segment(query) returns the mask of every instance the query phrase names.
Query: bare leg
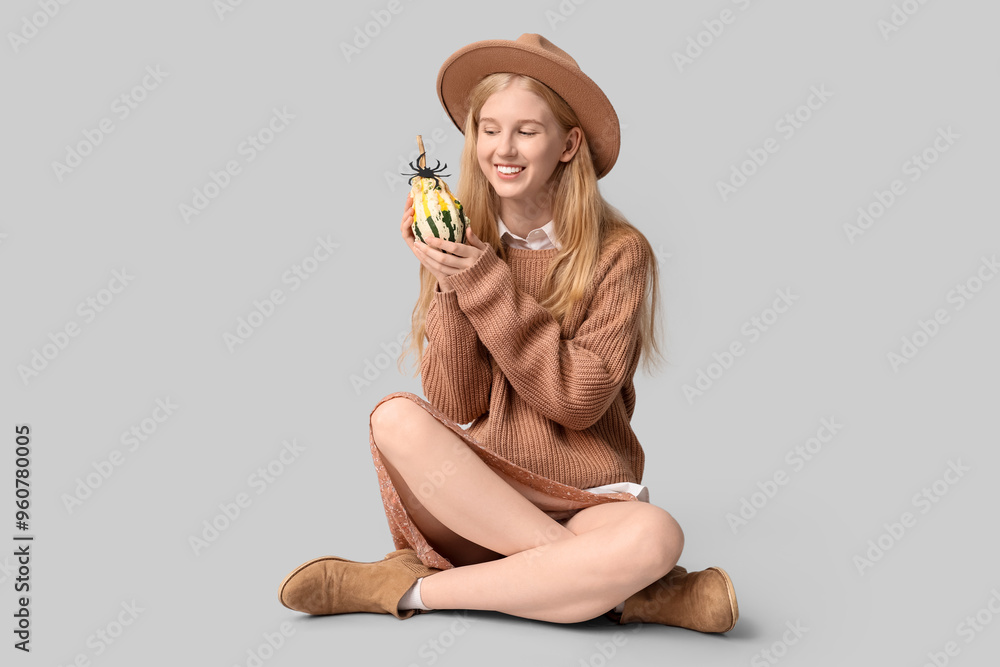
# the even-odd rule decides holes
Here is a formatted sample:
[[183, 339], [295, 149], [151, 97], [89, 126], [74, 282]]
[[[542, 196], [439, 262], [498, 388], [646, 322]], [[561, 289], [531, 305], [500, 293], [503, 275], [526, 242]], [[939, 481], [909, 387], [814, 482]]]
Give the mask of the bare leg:
[[[439, 523], [463, 538], [502, 555], [509, 555], [553, 541], [573, 537], [574, 533], [544, 513], [541, 509], [508, 483], [472, 452], [462, 439], [409, 399], [399, 398], [386, 401], [372, 414], [372, 427], [376, 443], [391, 478], [401, 478], [407, 488], [406, 495], [400, 496], [404, 503], [417, 501], [421, 506], [406, 508], [431, 515]], [[571, 506], [566, 506], [545, 509], [563, 509]]]
[[581, 531], [579, 535], [493, 561], [446, 570], [423, 578], [420, 595], [427, 606], [436, 609], [474, 609], [493, 610], [521, 617], [560, 623], [580, 622], [609, 611], [632, 594], [666, 574], [676, 563], [683, 545], [683, 535], [673, 518], [660, 508], [646, 503], [632, 502], [600, 505], [581, 510], [568, 524]]
[[[635, 592], [667, 573], [675, 564], [683, 546], [683, 535], [675, 520], [661, 508], [645, 503], [611, 503], [582, 509], [563, 527], [523, 494], [532, 491], [520, 485], [514, 486], [487, 466], [454, 433], [407, 399], [386, 401], [373, 416], [373, 428], [379, 449], [393, 482], [406, 480], [396, 486], [413, 520], [436, 548], [458, 566], [446, 544], [462, 553], [467, 564], [426, 577], [421, 586], [422, 599], [431, 608], [487, 609], [534, 619], [565, 623], [589, 619], [609, 610]], [[540, 496], [534, 500], [552, 503], [552, 499]]]
[[473, 542], [457, 534], [446, 526], [425, 508], [383, 453], [382, 459], [393, 485], [407, 510], [409, 517], [435, 550], [446, 557], [453, 565], [458, 566], [484, 562], [501, 558], [503, 555]]

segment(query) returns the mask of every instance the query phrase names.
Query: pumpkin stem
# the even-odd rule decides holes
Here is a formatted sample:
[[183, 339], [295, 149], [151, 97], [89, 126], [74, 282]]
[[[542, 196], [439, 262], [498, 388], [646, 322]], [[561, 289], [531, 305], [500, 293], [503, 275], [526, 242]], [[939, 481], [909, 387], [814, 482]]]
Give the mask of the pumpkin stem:
[[420, 152], [420, 156], [418, 166], [421, 168], [426, 168], [426, 162], [425, 151], [422, 139], [422, 135], [417, 134], [417, 140], [418, 148]]

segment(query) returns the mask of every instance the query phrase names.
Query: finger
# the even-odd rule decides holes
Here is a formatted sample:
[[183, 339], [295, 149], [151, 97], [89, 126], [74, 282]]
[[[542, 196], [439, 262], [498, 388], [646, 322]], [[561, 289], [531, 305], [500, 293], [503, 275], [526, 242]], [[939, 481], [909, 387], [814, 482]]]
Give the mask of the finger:
[[461, 257], [465, 256], [464, 252], [459, 249], [466, 245], [466, 244], [449, 241], [435, 237], [428, 237], [426, 240], [429, 247], [439, 250], [443, 253], [450, 253]]
[[412, 229], [413, 215], [413, 211], [412, 207], [406, 210], [402, 216], [400, 229], [403, 237], [409, 245], [414, 237]]
[[428, 237], [424, 239], [426, 245], [425, 249], [428, 255], [434, 258], [437, 262], [437, 267], [452, 267], [457, 260], [461, 260], [464, 256], [454, 252], [460, 245], [453, 242], [443, 240], [436, 237]]
[[434, 265], [434, 260], [431, 255], [432, 251], [428, 249], [426, 245], [418, 239], [415, 239], [411, 246], [412, 251], [420, 263], [430, 271], [436, 275], [437, 270], [437, 266]]
[[426, 267], [433, 273], [437, 274], [443, 263], [439, 260], [444, 256], [430, 247], [424, 242], [416, 239], [413, 244], [414, 250], [422, 264]]
[[412, 214], [414, 209], [413, 204], [413, 196], [412, 191], [410, 191], [404, 205], [404, 220], [408, 212], [410, 215], [410, 219], [412, 222], [413, 216]]

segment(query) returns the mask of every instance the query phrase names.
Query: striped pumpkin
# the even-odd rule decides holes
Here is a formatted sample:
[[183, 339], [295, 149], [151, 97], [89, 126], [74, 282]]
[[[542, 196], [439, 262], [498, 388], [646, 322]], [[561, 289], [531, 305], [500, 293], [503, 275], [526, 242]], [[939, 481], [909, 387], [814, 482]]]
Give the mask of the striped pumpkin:
[[417, 167], [413, 162], [409, 164], [415, 171], [410, 180], [413, 199], [414, 217], [412, 227], [415, 238], [422, 241], [431, 236], [458, 243], [465, 243], [466, 229], [470, 224], [461, 204], [454, 196], [440, 174], [448, 165], [441, 166], [439, 160], [436, 167], [432, 169], [426, 166], [422, 142], [422, 138], [418, 135], [418, 145], [421, 151]]

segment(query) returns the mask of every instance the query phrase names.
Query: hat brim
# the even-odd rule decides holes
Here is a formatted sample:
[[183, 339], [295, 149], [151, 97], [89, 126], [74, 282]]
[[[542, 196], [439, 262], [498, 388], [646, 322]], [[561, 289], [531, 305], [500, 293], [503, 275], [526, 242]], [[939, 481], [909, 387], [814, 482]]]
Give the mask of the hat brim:
[[467, 45], [453, 53], [441, 67], [436, 81], [439, 99], [455, 125], [464, 133], [464, 121], [468, 113], [468, 92], [484, 77], [495, 72], [510, 72], [530, 76], [546, 84], [564, 99], [577, 114], [594, 158], [594, 165], [598, 180], [608, 173], [616, 162], [620, 147], [620, 126], [618, 117], [610, 101], [597, 84], [579, 69], [551, 54], [511, 40], [486, 40]]

